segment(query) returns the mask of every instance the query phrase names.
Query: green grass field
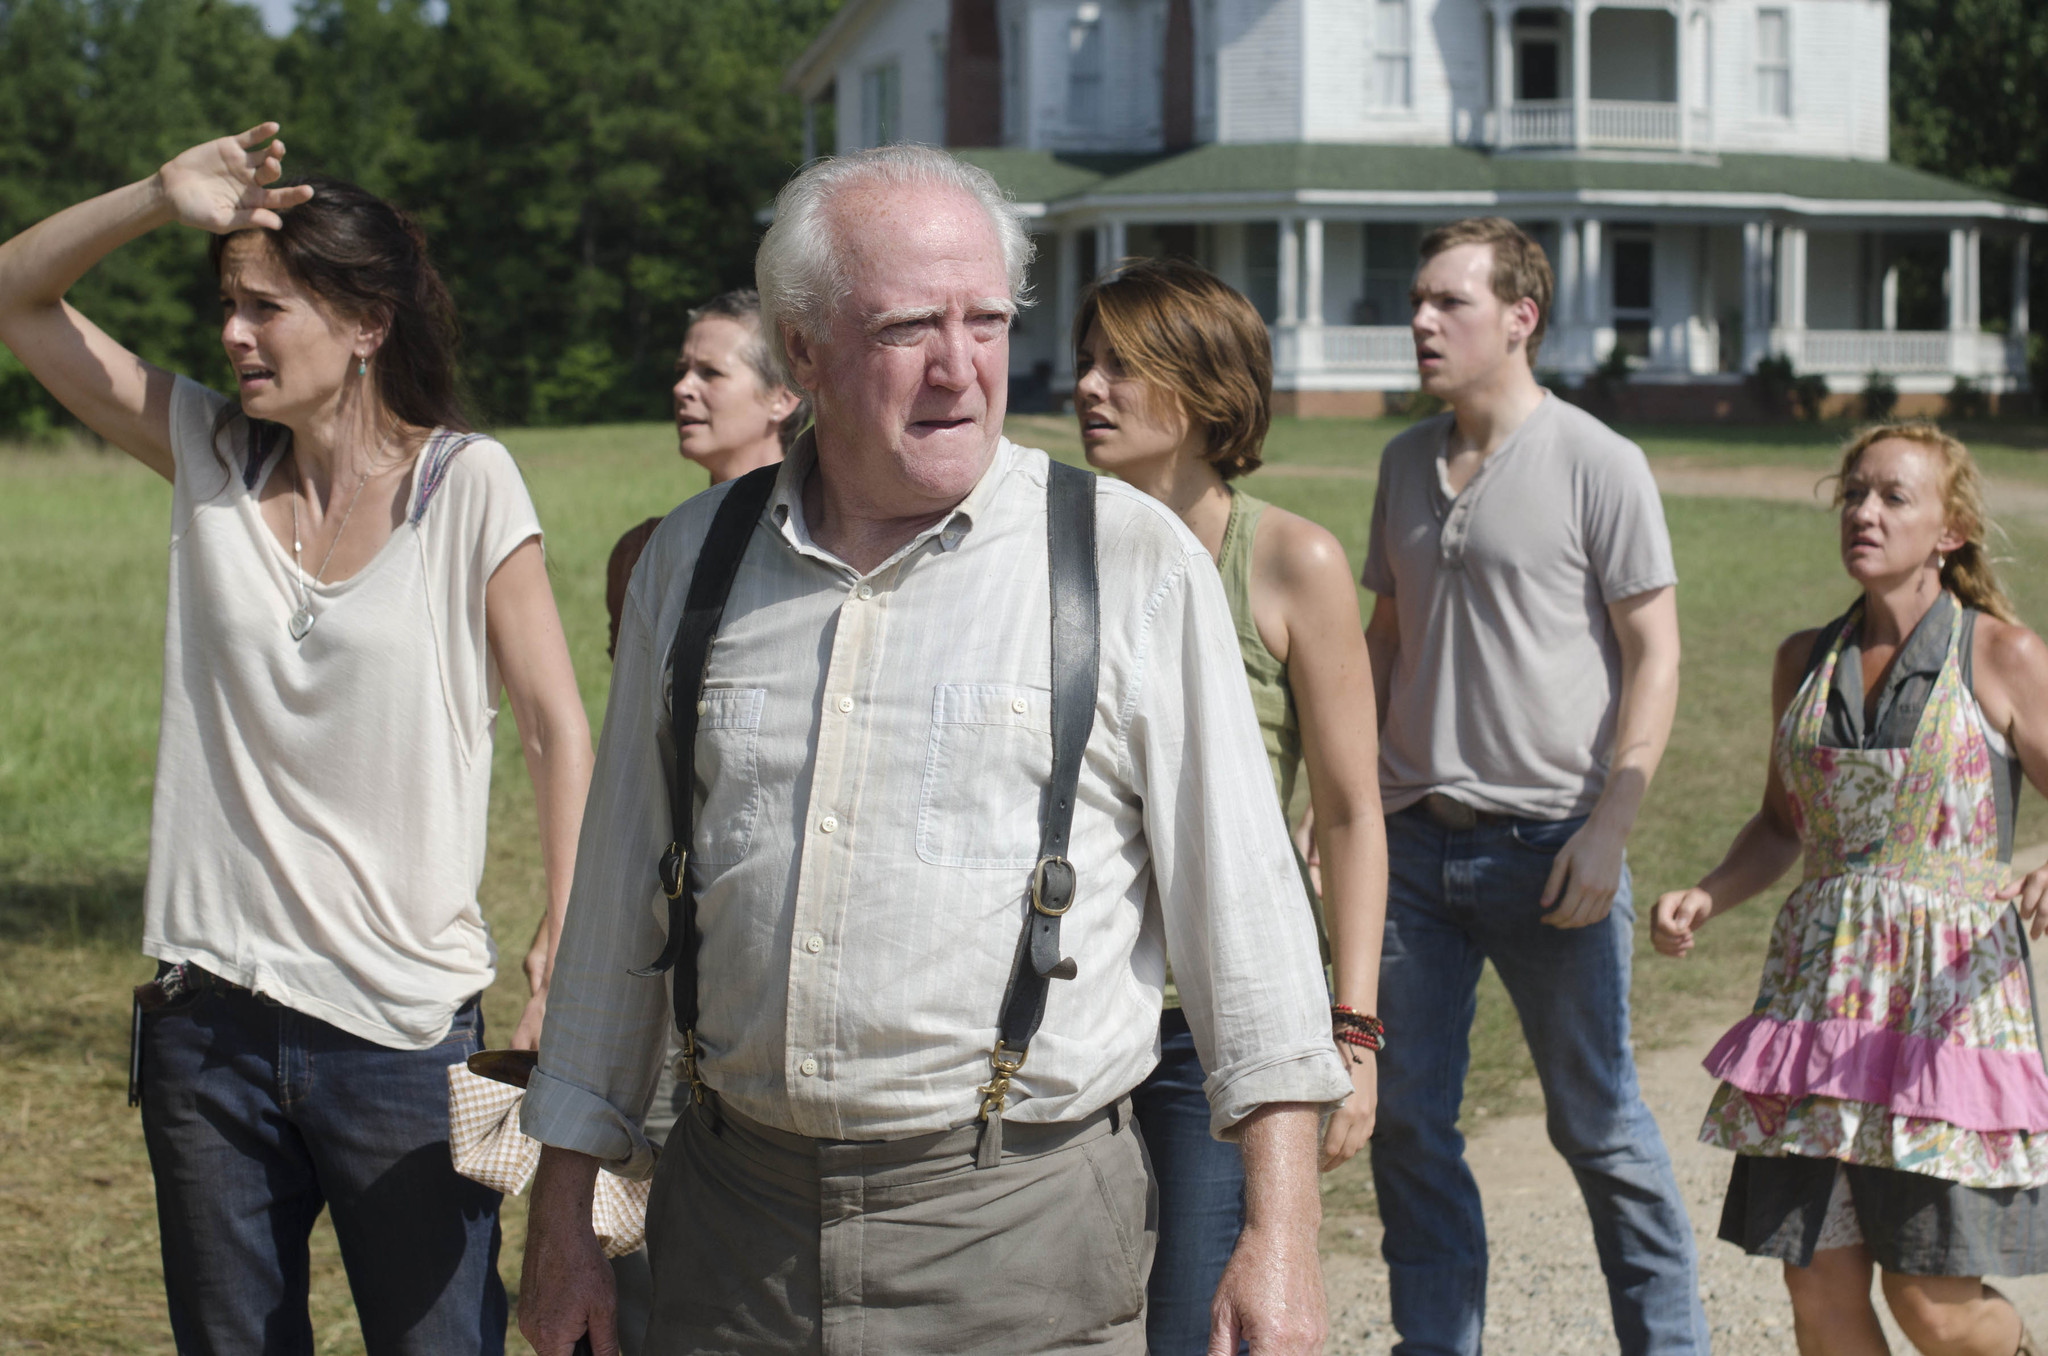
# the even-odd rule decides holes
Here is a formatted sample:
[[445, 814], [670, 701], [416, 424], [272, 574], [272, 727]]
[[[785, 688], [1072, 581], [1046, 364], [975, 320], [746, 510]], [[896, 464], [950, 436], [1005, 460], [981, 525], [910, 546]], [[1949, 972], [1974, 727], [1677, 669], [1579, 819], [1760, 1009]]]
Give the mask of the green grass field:
[[[45, 1348], [83, 1354], [170, 1351], [157, 1259], [154, 1205], [137, 1122], [124, 1103], [128, 988], [152, 971], [136, 952], [160, 679], [168, 487], [118, 455], [78, 449], [0, 451], [0, 954], [0, 1351]], [[1666, 505], [1679, 563], [1686, 663], [1680, 714], [1670, 751], [1631, 847], [1639, 902], [1698, 877], [1752, 807], [1763, 775], [1769, 658], [1786, 632], [1833, 616], [1848, 600], [1826, 513], [1796, 504], [1731, 498], [1671, 498]], [[618, 532], [701, 488], [702, 476], [679, 463], [665, 425], [508, 432], [549, 534], [549, 565], [594, 727], [605, 698], [603, 565]], [[1328, 525], [1357, 561], [1365, 545], [1377, 452], [1400, 422], [1281, 421], [1268, 446], [1275, 473], [1250, 482], [1261, 496]], [[1639, 1039], [1654, 1046], [1691, 1034], [1701, 999], [1749, 993], [1773, 909], [1761, 901], [1715, 925], [1686, 965], [1656, 961], [1639, 932], [1636, 1002]], [[510, 728], [499, 741], [484, 906], [508, 958], [522, 948], [539, 914], [541, 893], [531, 794]], [[1632, 429], [1654, 458], [1828, 471], [1839, 429], [1796, 426], [1764, 430]], [[1475, 1034], [1468, 1117], [1528, 1108], [1531, 1097], [1513, 1013], [1489, 981]], [[324, 1224], [316, 1237], [314, 1307], [322, 1351], [361, 1351], [336, 1251]], [[2048, 623], [2048, 521], [2010, 521], [2007, 578], [2029, 618]], [[1987, 468], [2013, 481], [2048, 482], [2040, 428], [1974, 430]], [[1344, 1218], [1371, 1207], [1362, 1160], [1327, 1180], [1331, 1247], [1347, 1246]], [[1078, 446], [1068, 420], [1018, 418], [1011, 434], [1072, 459]], [[507, 1036], [521, 996], [514, 966], [486, 998], [493, 1031]], [[523, 1235], [523, 1203], [508, 1202], [504, 1274], [516, 1283]], [[2048, 836], [2034, 801], [2023, 809], [2022, 843]]]

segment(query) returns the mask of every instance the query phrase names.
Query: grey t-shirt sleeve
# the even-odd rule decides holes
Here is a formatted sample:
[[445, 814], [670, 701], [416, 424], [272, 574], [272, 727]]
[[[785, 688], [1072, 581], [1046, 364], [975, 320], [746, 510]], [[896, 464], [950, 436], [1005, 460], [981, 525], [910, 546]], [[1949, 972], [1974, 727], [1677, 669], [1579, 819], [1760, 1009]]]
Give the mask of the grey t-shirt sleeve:
[[1369, 540], [1362, 567], [1360, 581], [1363, 587], [1377, 595], [1390, 596], [1395, 593], [1395, 583], [1390, 563], [1386, 529], [1387, 503], [1390, 491], [1389, 487], [1393, 474], [1390, 458], [1383, 452], [1379, 470], [1371, 519]]
[[1603, 601], [1609, 604], [1677, 583], [1677, 578], [1669, 534], [1656, 484], [1643, 452], [1633, 443], [1616, 437], [1612, 446], [1602, 449], [1592, 473], [1582, 478], [1582, 508], [1588, 564], [1600, 584]]

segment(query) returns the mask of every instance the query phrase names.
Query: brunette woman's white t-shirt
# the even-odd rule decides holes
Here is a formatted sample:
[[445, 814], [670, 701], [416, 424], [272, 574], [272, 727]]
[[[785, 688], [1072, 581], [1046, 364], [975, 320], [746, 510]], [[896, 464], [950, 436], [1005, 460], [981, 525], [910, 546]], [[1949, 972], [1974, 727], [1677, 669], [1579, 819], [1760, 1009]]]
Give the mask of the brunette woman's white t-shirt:
[[521, 477], [505, 447], [485, 438], [462, 447], [435, 478], [424, 456], [412, 475], [406, 518], [371, 562], [342, 582], [309, 585], [315, 625], [297, 642], [287, 629], [300, 597], [291, 553], [262, 520], [257, 500], [280, 455], [252, 455], [249, 424], [237, 417], [214, 448], [214, 425], [225, 398], [180, 377], [170, 408], [175, 468], [162, 709], [142, 950], [160, 960], [190, 963], [387, 1048], [422, 1049], [440, 1041], [459, 1005], [493, 981], [496, 951], [479, 909], [499, 677], [486, 640], [486, 586], [497, 566], [541, 528]]

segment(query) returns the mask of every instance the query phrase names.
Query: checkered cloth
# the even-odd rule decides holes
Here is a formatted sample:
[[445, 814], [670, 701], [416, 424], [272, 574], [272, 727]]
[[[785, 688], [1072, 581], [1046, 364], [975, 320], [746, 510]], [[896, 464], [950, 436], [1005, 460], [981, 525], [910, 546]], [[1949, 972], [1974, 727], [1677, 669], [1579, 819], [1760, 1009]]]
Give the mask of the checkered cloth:
[[[456, 1172], [508, 1195], [524, 1193], [537, 1168], [543, 1146], [519, 1129], [519, 1110], [525, 1090], [472, 1073], [464, 1063], [448, 1066], [451, 1154]], [[639, 1249], [644, 1243], [646, 1209], [652, 1181], [630, 1181], [606, 1170], [598, 1174], [592, 1209], [592, 1226], [607, 1257], [622, 1257]]]

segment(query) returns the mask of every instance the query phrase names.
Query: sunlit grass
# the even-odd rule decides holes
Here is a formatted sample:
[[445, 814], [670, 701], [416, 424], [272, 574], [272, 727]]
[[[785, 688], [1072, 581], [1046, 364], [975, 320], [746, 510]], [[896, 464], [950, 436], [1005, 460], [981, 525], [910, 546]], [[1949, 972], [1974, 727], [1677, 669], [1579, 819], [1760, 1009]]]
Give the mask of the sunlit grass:
[[[169, 487], [120, 456], [79, 449], [0, 451], [0, 915], [0, 1348], [31, 1341], [71, 1353], [169, 1352], [155, 1239], [154, 1205], [138, 1126], [124, 1102], [128, 988], [151, 970], [136, 951], [161, 668]], [[1753, 805], [1763, 774], [1769, 656], [1785, 633], [1829, 618], [1847, 601], [1824, 512], [1793, 504], [1676, 497], [1666, 502], [1680, 569], [1686, 664], [1679, 726], [1631, 848], [1638, 903], [1697, 878]], [[702, 475], [679, 462], [665, 424], [507, 432], [548, 532], [549, 568], [593, 723], [606, 693], [604, 565], [618, 533], [702, 487]], [[1376, 456], [1400, 421], [1278, 421], [1268, 459], [1285, 472], [1249, 481], [1256, 494], [1329, 525], [1356, 563], [1366, 543]], [[515, 964], [540, 912], [541, 880], [530, 788], [508, 725], [497, 749], [488, 865], [481, 895], [506, 963], [485, 1004], [493, 1032], [508, 1035], [521, 995]], [[1685, 966], [1645, 959], [1636, 971], [1638, 1038], [1651, 1046], [1689, 1035], [1701, 1000], [1751, 992], [1773, 905], [1761, 901], [1715, 925]], [[1840, 428], [1791, 429], [1639, 431], [1652, 457], [1712, 457], [1733, 463], [1825, 467]], [[1527, 1064], [1511, 1009], [1489, 976], [1477, 1028], [1468, 1104], [1496, 1114], [1528, 1106]], [[315, 1264], [316, 1327], [322, 1351], [360, 1351], [337, 1254], [323, 1224]], [[2048, 620], [2038, 563], [2048, 556], [2048, 531], [2022, 521], [2012, 526], [2010, 579], [2029, 617]], [[2048, 479], [2025, 431], [1993, 434], [1985, 458], [1999, 475]], [[1013, 420], [1011, 436], [1075, 460], [1079, 449], [1069, 420]], [[1333, 1240], [1346, 1214], [1370, 1207], [1362, 1160], [1330, 1181]], [[523, 1238], [523, 1203], [508, 1202], [504, 1274], [516, 1282]], [[2048, 835], [2031, 798], [2023, 815], [2022, 842]]]

